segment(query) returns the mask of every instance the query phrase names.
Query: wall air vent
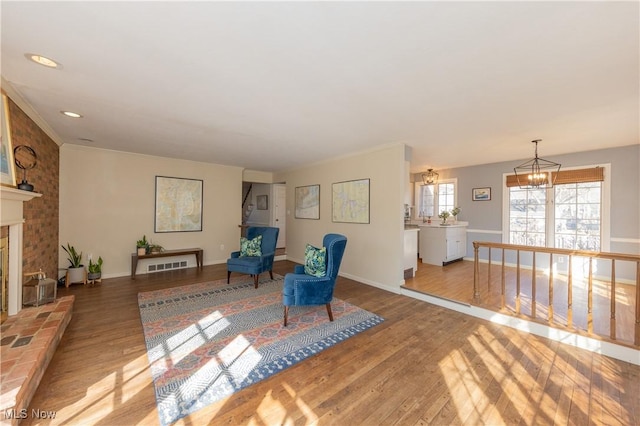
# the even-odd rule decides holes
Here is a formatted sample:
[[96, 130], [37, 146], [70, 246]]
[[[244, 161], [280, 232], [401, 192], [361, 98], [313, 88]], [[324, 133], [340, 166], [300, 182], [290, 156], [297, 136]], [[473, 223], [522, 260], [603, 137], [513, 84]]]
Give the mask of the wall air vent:
[[178, 262], [172, 262], [155, 264], [151, 264], [147, 266], [148, 272], [156, 272], [168, 270], [178, 269], [182, 269], [187, 267], [187, 261], [182, 261]]

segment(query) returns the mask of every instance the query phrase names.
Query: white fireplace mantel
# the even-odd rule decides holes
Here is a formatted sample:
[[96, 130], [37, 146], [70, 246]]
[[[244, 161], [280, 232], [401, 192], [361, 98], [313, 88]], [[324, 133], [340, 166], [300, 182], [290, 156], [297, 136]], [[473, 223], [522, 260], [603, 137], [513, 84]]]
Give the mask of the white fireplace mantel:
[[20, 311], [22, 303], [22, 293], [20, 290], [22, 286], [23, 228], [24, 219], [23, 214], [23, 203], [37, 197], [41, 197], [43, 194], [20, 190], [15, 188], [0, 186], [0, 226], [9, 226], [9, 268], [7, 293], [8, 309], [8, 315], [15, 315]]
[[26, 191], [11, 187], [4, 186], [0, 186], [0, 193], [2, 199], [21, 201], [28, 201], [34, 198], [43, 196], [41, 194], [30, 191]]
[[0, 186], [0, 226], [9, 226], [13, 224], [24, 222], [23, 213], [23, 202], [28, 201], [34, 198], [43, 196], [41, 194], [33, 192], [25, 191], [10, 187]]

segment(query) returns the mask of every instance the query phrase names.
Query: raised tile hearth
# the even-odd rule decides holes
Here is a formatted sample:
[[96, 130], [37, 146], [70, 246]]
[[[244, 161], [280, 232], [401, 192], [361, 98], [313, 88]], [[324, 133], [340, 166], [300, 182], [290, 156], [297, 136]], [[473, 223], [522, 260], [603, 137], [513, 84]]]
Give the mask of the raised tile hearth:
[[1, 367], [0, 380], [0, 423], [5, 424], [17, 424], [18, 420], [15, 414], [28, 407], [33, 396], [72, 316], [74, 296], [65, 296], [51, 303], [35, 307], [22, 309], [17, 315], [11, 316], [1, 325], [0, 352]]

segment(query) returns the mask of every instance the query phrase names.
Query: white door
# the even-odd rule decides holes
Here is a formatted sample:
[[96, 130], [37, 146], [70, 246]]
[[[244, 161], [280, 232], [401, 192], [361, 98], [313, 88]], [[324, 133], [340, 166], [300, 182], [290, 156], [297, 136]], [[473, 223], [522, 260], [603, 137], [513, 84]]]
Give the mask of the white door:
[[273, 190], [275, 202], [274, 208], [273, 225], [271, 225], [279, 228], [279, 232], [277, 244], [276, 248], [284, 248], [286, 243], [286, 186], [281, 184], [273, 184]]

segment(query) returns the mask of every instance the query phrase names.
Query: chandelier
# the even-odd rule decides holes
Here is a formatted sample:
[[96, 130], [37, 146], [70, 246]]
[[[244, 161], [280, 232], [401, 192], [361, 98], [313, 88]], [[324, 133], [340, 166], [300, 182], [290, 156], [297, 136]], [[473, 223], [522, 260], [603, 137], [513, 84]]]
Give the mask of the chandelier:
[[551, 188], [555, 182], [556, 178], [561, 166], [561, 164], [546, 160], [538, 157], [537, 147], [541, 139], [531, 141], [535, 144], [535, 158], [524, 163], [514, 168], [514, 170], [519, 187], [523, 189], [543, 188]]
[[431, 185], [436, 184], [438, 180], [439, 174], [432, 169], [431, 168], [427, 170], [427, 172], [422, 174], [423, 183], [426, 185]]

